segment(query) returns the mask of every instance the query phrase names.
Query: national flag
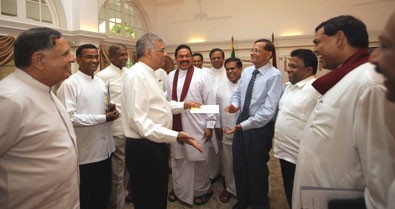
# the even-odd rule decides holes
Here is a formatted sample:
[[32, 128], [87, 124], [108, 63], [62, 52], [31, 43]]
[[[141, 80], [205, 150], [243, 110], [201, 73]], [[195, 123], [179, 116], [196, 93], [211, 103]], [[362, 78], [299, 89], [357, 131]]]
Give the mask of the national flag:
[[233, 35], [231, 40], [232, 42], [232, 48], [231, 57], [233, 58], [237, 57], [235, 55], [234, 40]]
[[[276, 57], [276, 52], [275, 51], [277, 50], [274, 49], [274, 52], [272, 56], [272, 65], [277, 68]], [[274, 32], [273, 34], [272, 32], [272, 42], [275, 47], [275, 45]]]

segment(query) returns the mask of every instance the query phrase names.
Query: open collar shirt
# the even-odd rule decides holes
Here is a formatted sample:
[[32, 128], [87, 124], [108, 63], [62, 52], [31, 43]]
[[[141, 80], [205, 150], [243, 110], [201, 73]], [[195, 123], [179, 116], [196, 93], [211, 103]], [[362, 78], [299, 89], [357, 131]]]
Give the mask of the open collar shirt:
[[[246, 120], [240, 123], [242, 127], [243, 131], [256, 128], [261, 128], [274, 119], [276, 114], [279, 100], [283, 91], [283, 81], [281, 73], [278, 69], [274, 67], [269, 63], [257, 69], [259, 72], [256, 77], [252, 95], [251, 102], [249, 109], [249, 113], [250, 117]], [[237, 88], [233, 94], [231, 98], [231, 104], [236, 107], [240, 107], [241, 111], [243, 108], [244, 102], [248, 85], [251, 79], [253, 71], [256, 69], [255, 66], [251, 66], [244, 69], [241, 76], [239, 84]]]
[[313, 87], [311, 84], [316, 80], [313, 76], [311, 76], [295, 84], [288, 82], [280, 99], [278, 114], [276, 118], [274, 141], [274, 157], [285, 160], [294, 164], [296, 163], [299, 147], [300, 140], [303, 140], [300, 136], [312, 111], [316, 104], [320, 95]]

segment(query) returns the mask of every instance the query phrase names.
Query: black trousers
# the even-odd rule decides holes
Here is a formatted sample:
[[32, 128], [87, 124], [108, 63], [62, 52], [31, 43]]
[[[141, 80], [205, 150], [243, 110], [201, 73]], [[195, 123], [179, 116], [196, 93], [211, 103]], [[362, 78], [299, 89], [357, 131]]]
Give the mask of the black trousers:
[[110, 198], [111, 188], [111, 159], [110, 157], [105, 160], [93, 163], [85, 164], [79, 166], [80, 170], [80, 209], [107, 209], [108, 203]]
[[270, 207], [268, 196], [268, 180], [269, 172], [267, 164], [269, 160], [269, 152], [272, 146], [272, 140], [274, 133], [274, 123], [273, 121], [264, 126], [265, 127], [235, 133], [234, 135], [232, 148], [233, 156], [233, 162], [234, 172], [238, 202], [240, 204], [249, 205], [254, 209], [269, 209]]
[[146, 139], [137, 139], [127, 138], [125, 149], [125, 155], [126, 165], [130, 175], [131, 188], [133, 192], [133, 201], [135, 209], [166, 209], [167, 205], [168, 180], [169, 178], [169, 166], [168, 162], [169, 156], [169, 148], [167, 144], [163, 143], [156, 143]]
[[290, 162], [280, 159], [280, 163], [284, 188], [288, 203], [290, 209], [292, 205], [292, 194], [294, 181], [294, 177], [295, 173], [296, 165]]

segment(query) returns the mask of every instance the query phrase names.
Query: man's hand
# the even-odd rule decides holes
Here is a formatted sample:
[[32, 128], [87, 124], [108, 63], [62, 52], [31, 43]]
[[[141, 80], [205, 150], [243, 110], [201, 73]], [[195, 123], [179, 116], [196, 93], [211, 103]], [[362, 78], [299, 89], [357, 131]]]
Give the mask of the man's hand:
[[225, 113], [226, 112], [233, 113], [237, 113], [240, 109], [240, 107], [235, 107], [235, 106], [231, 104], [229, 105], [224, 108]]
[[185, 143], [190, 145], [197, 149], [198, 151], [203, 152], [203, 148], [200, 144], [199, 145], [196, 141], [192, 136], [185, 132], [179, 132], [178, 136], [177, 137], [177, 141], [181, 143]]
[[202, 104], [200, 102], [184, 101], [184, 109], [199, 108]]
[[204, 138], [205, 140], [204, 141], [206, 142], [211, 139], [212, 135], [212, 129], [206, 128], [204, 132]]
[[110, 106], [110, 110], [107, 110], [106, 113], [106, 120], [107, 122], [112, 121], [113, 121], [119, 117], [119, 113], [115, 107], [115, 104], [111, 103]]
[[238, 124], [233, 128], [224, 128], [223, 131], [225, 134], [232, 134], [239, 131], [242, 131], [242, 128], [240, 124]]

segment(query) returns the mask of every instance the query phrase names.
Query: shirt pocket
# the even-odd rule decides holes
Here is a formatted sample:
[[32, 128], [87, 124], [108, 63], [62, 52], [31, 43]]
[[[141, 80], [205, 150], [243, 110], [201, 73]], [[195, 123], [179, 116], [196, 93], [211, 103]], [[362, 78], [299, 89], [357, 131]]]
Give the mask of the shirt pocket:
[[338, 121], [340, 110], [330, 105], [326, 104], [322, 101], [320, 101], [318, 105], [316, 107], [313, 112], [313, 116], [309, 127], [314, 134], [318, 139], [325, 140], [330, 140], [334, 138], [335, 133], [338, 123]]

